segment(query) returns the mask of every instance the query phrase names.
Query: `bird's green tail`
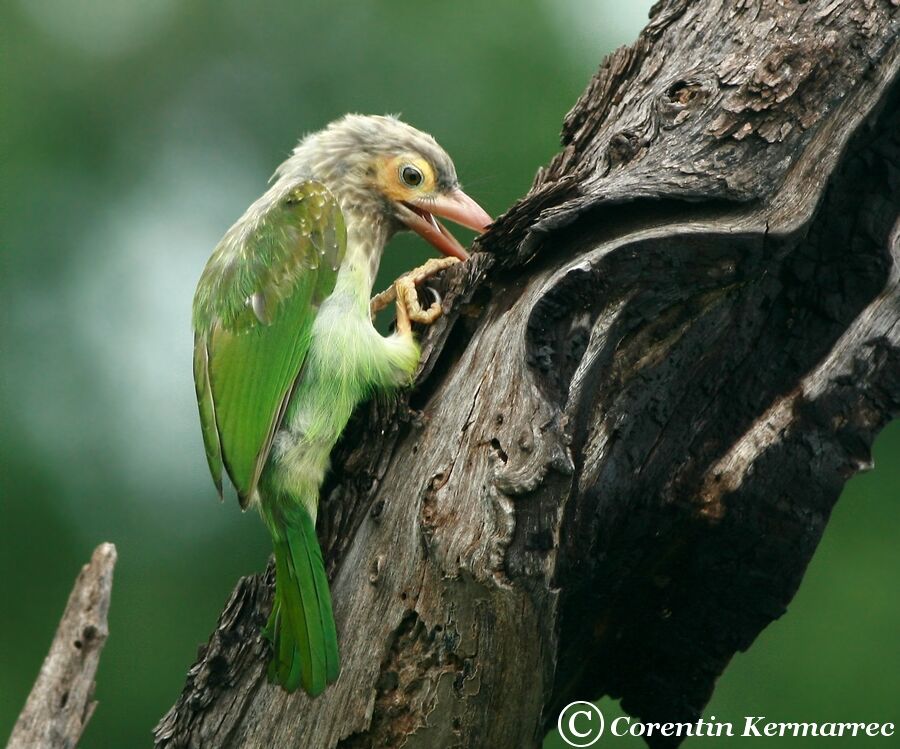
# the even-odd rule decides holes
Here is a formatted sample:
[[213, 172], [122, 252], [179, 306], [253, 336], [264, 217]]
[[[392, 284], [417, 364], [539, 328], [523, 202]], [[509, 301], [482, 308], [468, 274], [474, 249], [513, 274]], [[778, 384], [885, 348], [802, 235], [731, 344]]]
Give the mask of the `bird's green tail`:
[[272, 642], [273, 650], [268, 670], [269, 679], [282, 685], [285, 690], [292, 692], [300, 686], [312, 696], [316, 696], [337, 679], [339, 672], [339, 659], [336, 633], [327, 578], [313, 520], [304, 508], [292, 509], [290, 515], [273, 534], [276, 575], [275, 601], [264, 635]]

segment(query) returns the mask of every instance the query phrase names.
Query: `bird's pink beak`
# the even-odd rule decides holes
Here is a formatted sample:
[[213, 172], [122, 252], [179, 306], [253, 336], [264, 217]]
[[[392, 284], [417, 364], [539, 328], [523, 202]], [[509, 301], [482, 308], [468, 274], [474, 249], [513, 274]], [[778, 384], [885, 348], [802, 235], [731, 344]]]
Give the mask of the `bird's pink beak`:
[[434, 216], [445, 218], [465, 227], [481, 233], [493, 222], [491, 216], [470, 197], [458, 188], [448, 193], [412, 202], [402, 202], [404, 210], [401, 217], [406, 226], [416, 232], [443, 254], [465, 260], [470, 256], [460, 243]]

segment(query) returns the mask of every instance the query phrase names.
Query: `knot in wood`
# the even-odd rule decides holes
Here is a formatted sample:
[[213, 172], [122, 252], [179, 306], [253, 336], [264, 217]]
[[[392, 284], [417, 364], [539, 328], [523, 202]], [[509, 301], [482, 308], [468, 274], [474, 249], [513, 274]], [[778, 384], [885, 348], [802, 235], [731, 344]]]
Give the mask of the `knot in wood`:
[[612, 136], [606, 151], [607, 162], [610, 169], [623, 165], [633, 160], [645, 149], [649, 142], [646, 138], [631, 130], [624, 130]]
[[693, 113], [700, 112], [718, 87], [714, 78], [685, 77], [676, 81], [670, 85], [658, 96], [656, 110], [658, 120], [661, 128], [667, 130], [677, 127], [690, 117]]

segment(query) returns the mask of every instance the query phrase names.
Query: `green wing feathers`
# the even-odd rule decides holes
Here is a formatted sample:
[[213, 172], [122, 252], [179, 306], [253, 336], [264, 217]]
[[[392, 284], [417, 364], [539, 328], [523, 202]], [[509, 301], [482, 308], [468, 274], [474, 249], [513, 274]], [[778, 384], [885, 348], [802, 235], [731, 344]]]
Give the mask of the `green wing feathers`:
[[298, 507], [281, 527], [283, 532], [275, 539], [276, 587], [274, 604], [265, 633], [274, 646], [268, 672], [270, 680], [277, 682], [291, 693], [301, 686], [312, 696], [316, 696], [337, 679], [339, 672], [338, 644], [327, 579], [312, 517], [303, 509]]
[[342, 214], [332, 195], [322, 184], [308, 180], [274, 201], [256, 203], [228, 232], [211, 257], [198, 284], [193, 311], [195, 335], [194, 374], [203, 436], [209, 468], [221, 494], [223, 466], [238, 492], [242, 506], [246, 506], [254, 492], [290, 394], [309, 348], [312, 325], [319, 304], [333, 289], [346, 246], [346, 234]]
[[223, 491], [222, 480], [223, 465], [222, 461], [221, 446], [216, 425], [214, 404], [208, 374], [208, 348], [205, 340], [199, 340], [195, 335], [194, 352], [194, 364], [193, 369], [203, 438], [208, 466], [221, 499]]

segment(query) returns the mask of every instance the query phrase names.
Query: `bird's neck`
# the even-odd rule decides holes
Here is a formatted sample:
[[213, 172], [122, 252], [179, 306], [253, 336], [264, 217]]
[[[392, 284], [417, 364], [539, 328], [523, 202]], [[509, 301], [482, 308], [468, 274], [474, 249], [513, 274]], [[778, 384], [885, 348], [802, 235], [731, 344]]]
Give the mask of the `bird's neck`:
[[347, 232], [347, 247], [345, 256], [338, 272], [335, 291], [343, 294], [347, 294], [364, 301], [366, 310], [380, 262], [384, 247], [390, 235], [389, 229], [384, 221], [359, 215], [350, 210], [344, 209]]

